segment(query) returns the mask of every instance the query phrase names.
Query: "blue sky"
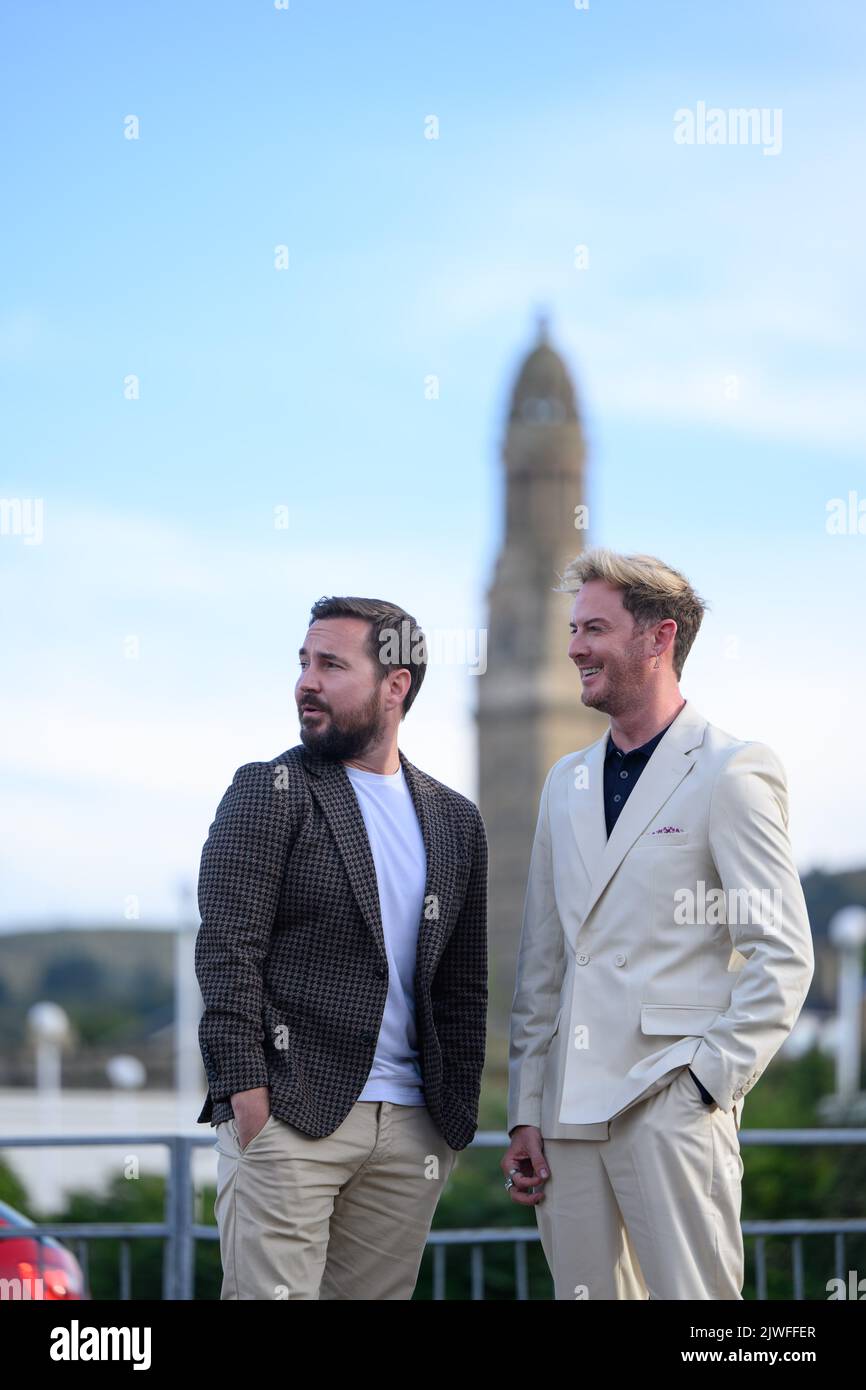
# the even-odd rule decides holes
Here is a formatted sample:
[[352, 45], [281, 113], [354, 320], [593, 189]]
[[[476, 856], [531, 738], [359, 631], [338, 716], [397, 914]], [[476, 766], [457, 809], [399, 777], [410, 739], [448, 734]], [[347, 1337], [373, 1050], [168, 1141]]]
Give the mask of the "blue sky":
[[[0, 497], [43, 499], [43, 541], [0, 535], [5, 646], [0, 764], [5, 784], [0, 922], [114, 920], [134, 903], [143, 921], [171, 919], [178, 879], [192, 877], [215, 805], [239, 763], [272, 756], [299, 740], [291, 687], [310, 605], [321, 593], [360, 592], [400, 601], [429, 629], [479, 627], [500, 528], [499, 448], [508, 393], [541, 305], [575, 377], [589, 445], [592, 540], [661, 555], [688, 574], [713, 606], [684, 672], [683, 691], [717, 725], [775, 746], [790, 772], [793, 839], [801, 869], [866, 860], [862, 611], [866, 535], [827, 535], [827, 499], [865, 494], [863, 12], [854, 4], [646, 4], [500, 3], [239, 3], [70, 6], [36, 1], [6, 7], [2, 22], [3, 219], [0, 366], [3, 442]], [[400, 736], [407, 755], [444, 781], [474, 795], [473, 677], [462, 669], [435, 669]], [[674, 111], [698, 106], [781, 110], [782, 148], [675, 144]], [[424, 399], [428, 375], [440, 378], [439, 399]], [[854, 736], [840, 770], [838, 731]], [[574, 267], [576, 245], [588, 247], [588, 268]], [[285, 245], [289, 268], [275, 269], [275, 247]]]

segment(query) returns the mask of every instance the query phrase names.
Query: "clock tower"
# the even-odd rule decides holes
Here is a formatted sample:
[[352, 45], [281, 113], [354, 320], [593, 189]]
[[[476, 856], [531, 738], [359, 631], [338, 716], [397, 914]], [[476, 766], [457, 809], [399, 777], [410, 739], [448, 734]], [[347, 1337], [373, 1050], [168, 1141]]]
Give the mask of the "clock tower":
[[567, 654], [572, 595], [554, 592], [567, 562], [584, 548], [586, 495], [585, 446], [573, 384], [565, 363], [550, 343], [546, 319], [540, 318], [536, 343], [519, 368], [511, 396], [502, 454], [505, 477], [505, 513], [501, 545], [487, 597], [487, 669], [478, 682], [479, 807], [486, 826], [490, 851], [488, 924], [490, 951], [490, 1023], [493, 1034], [507, 1035], [529, 862], [542, 787], [549, 768], [563, 755], [597, 740], [608, 726], [607, 717], [582, 705], [579, 674]]

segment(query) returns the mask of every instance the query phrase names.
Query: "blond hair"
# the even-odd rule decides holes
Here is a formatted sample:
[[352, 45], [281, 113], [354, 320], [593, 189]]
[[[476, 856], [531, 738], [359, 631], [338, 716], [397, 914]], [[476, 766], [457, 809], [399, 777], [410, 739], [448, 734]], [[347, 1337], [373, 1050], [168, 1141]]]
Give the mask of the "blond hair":
[[677, 626], [673, 657], [673, 667], [678, 680], [708, 605], [697, 594], [684, 576], [655, 557], [643, 554], [623, 555], [605, 548], [595, 548], [580, 554], [567, 565], [556, 591], [575, 593], [589, 580], [600, 580], [620, 590], [623, 606], [642, 630], [668, 619], [676, 620]]

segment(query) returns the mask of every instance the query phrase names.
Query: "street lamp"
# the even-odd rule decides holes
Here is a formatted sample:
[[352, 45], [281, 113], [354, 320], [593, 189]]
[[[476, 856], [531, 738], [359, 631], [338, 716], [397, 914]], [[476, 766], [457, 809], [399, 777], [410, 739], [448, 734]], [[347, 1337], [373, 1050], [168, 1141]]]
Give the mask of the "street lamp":
[[863, 981], [862, 977], [862, 951], [866, 936], [866, 909], [858, 906], [848, 906], [837, 912], [829, 922], [829, 939], [838, 952], [839, 960], [837, 992], [838, 1044], [836, 1052], [836, 1092], [839, 1099], [845, 1102], [853, 1101], [860, 1092], [860, 1067]]

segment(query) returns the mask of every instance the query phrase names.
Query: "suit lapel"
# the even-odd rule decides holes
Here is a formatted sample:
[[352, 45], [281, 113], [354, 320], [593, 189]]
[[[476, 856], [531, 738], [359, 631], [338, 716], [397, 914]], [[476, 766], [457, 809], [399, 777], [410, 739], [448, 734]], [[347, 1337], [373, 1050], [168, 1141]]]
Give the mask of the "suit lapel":
[[400, 759], [418, 817], [426, 853], [426, 885], [417, 942], [417, 967], [432, 975], [447, 939], [446, 926], [452, 916], [445, 909], [454, 890], [455, 864], [452, 825], [445, 813], [443, 799], [436, 785], [409, 761], [398, 748]]
[[605, 850], [607, 842], [603, 788], [604, 755], [607, 738], [607, 734], [590, 747], [583, 758], [571, 766], [567, 795], [568, 812], [577, 846], [584, 863], [589, 881], [592, 882]]
[[[354, 895], [385, 961], [386, 955], [375, 866], [363, 817], [351, 782], [342, 763], [329, 760], [304, 747], [303, 757], [306, 768], [312, 773], [309, 783], [334, 837]], [[449, 823], [442, 813], [441, 798], [435, 785], [408, 760], [398, 748], [400, 760], [418, 818], [426, 854], [426, 885], [418, 936], [417, 961], [433, 968], [444, 943], [443, 931], [447, 915], [444, 908], [453, 889], [453, 856]]]
[[333, 835], [355, 897], [386, 963], [386, 955], [375, 868], [362, 814], [351, 783], [341, 762], [326, 759], [304, 747], [303, 756], [305, 765], [312, 774], [308, 784], [320, 806]]
[[607, 743], [607, 734], [589, 749], [584, 760], [589, 784], [583, 789], [574, 786], [574, 776], [567, 795], [571, 825], [590, 880], [590, 894], [581, 915], [584, 923], [628, 851], [668, 799], [694, 764], [693, 750], [702, 742], [707, 722], [688, 701], [656, 748], [607, 839], [604, 806], [604, 760]]

